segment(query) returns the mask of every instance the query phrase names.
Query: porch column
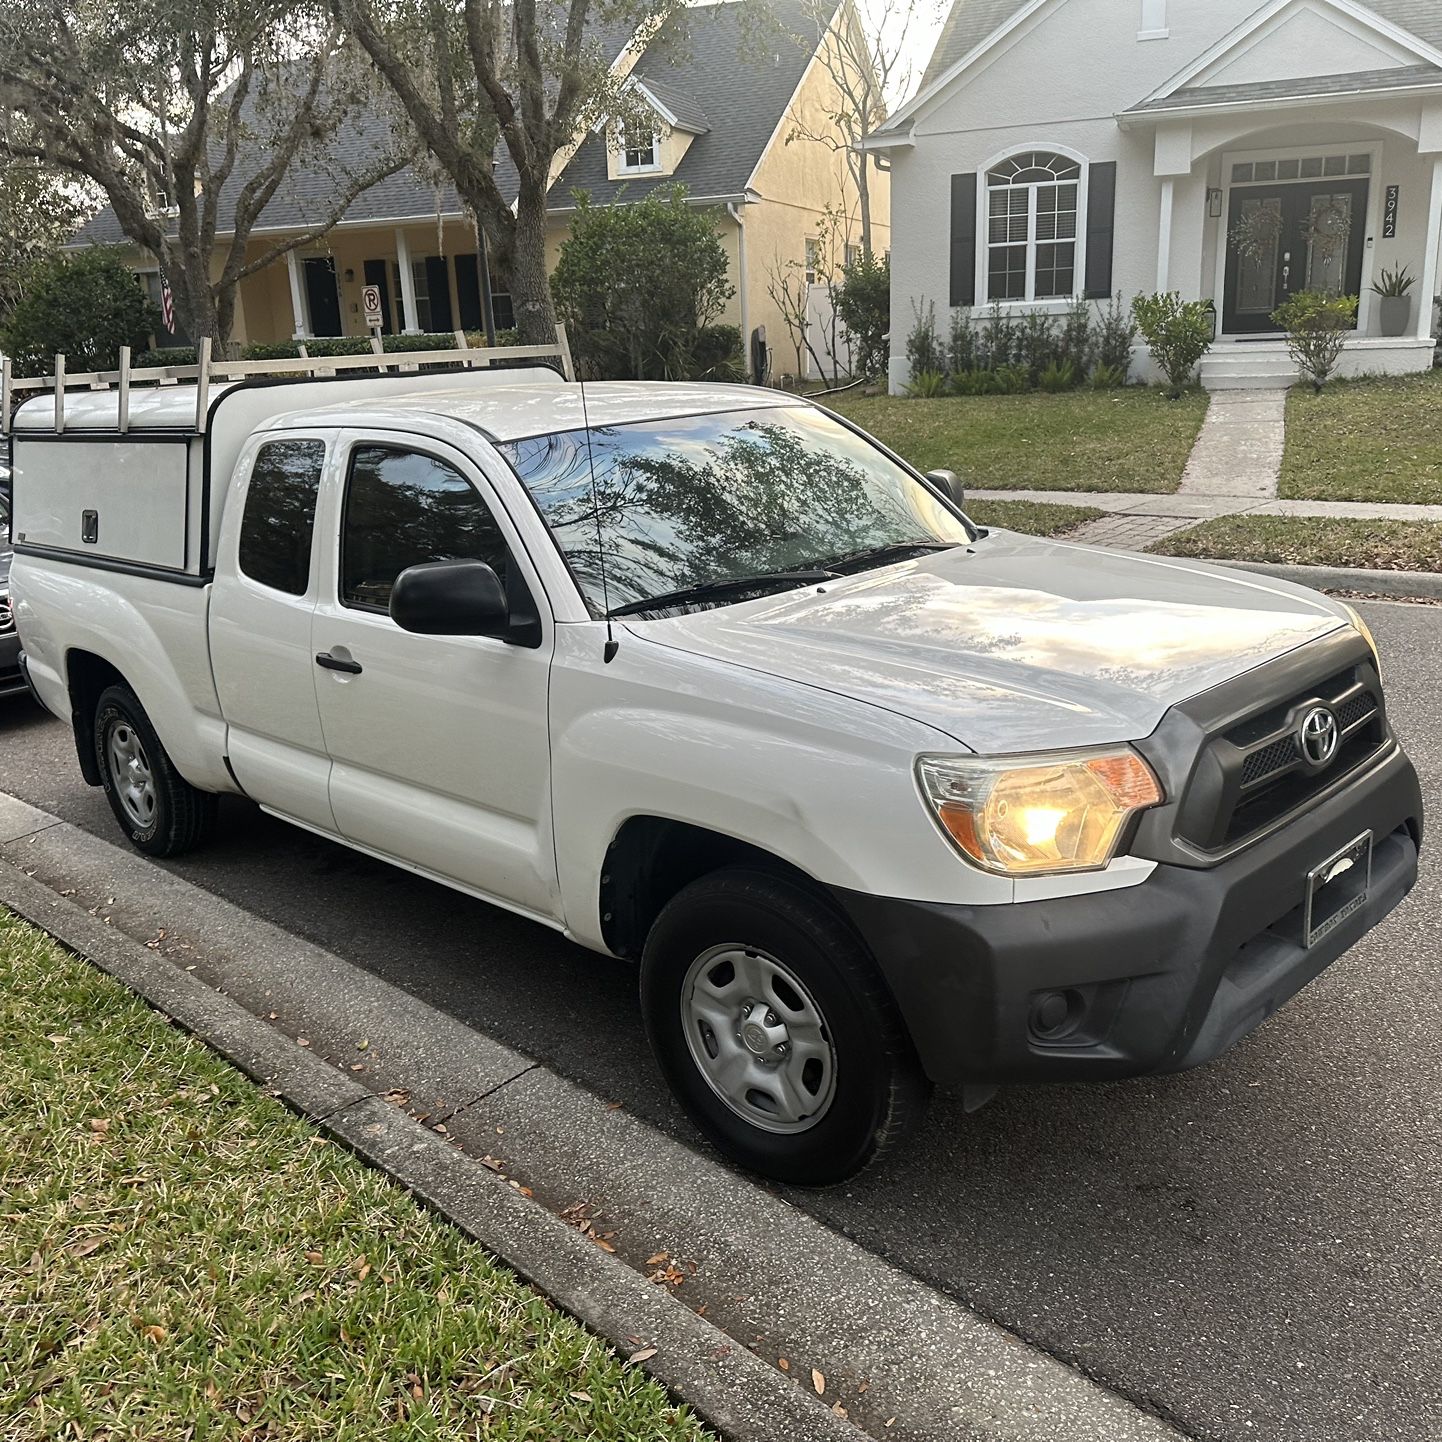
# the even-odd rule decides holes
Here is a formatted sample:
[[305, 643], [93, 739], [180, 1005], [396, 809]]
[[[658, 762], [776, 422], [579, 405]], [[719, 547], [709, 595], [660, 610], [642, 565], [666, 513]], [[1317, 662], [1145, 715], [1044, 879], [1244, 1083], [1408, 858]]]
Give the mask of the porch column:
[[300, 259], [295, 249], [290, 249], [286, 255], [293, 319], [293, 338], [297, 340], [307, 339], [310, 335], [302, 272]]
[[403, 324], [403, 333], [409, 335], [419, 334], [418, 312], [411, 258], [404, 230], [398, 227], [395, 231], [395, 239], [400, 280]]
[[1159, 240], [1156, 290], [1164, 295], [1171, 290], [1170, 277], [1175, 191], [1175, 178], [1168, 174], [1162, 181], [1159, 223]]
[[1419, 300], [1418, 339], [1425, 340], [1431, 338], [1433, 329], [1433, 297], [1438, 293], [1439, 261], [1439, 250], [1442, 246], [1442, 154], [1434, 154], [1428, 208], [1427, 238], [1419, 287]]

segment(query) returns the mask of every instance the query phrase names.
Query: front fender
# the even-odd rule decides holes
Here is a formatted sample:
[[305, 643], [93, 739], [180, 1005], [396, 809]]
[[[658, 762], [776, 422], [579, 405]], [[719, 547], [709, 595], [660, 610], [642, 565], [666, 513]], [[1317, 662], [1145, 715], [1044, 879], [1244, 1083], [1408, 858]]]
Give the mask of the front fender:
[[579, 941], [604, 950], [599, 903], [601, 867], [613, 838], [629, 818], [644, 815], [685, 822], [760, 847], [823, 884], [884, 896], [993, 905], [1011, 900], [1013, 883], [962, 865], [926, 812], [914, 782], [914, 757], [923, 750], [956, 747], [933, 728], [859, 701], [627, 636], [610, 666], [582, 627], [560, 627], [551, 690], [552, 760], [558, 872], [568, 928]]
[[191, 785], [211, 793], [237, 790], [224, 765], [225, 731], [211, 674], [206, 625], [209, 589], [17, 555], [12, 575], [16, 620], [33, 681], [47, 707], [62, 718], [71, 716], [70, 659], [77, 652], [90, 652], [113, 667], [137, 695], [176, 768]]

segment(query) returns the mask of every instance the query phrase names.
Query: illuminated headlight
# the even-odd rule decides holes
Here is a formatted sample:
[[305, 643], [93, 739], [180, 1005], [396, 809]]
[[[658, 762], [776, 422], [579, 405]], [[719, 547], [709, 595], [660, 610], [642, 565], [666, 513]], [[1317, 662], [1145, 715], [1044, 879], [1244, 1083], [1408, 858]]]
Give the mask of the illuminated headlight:
[[947, 837], [966, 858], [989, 872], [1013, 876], [1093, 870], [1105, 867], [1112, 859], [1132, 815], [1162, 802], [1162, 789], [1146, 762], [1129, 748], [1100, 751], [1075, 751], [991, 759], [954, 756], [921, 756], [916, 763], [922, 791]]
[[1374, 636], [1364, 618], [1351, 606], [1343, 603], [1345, 609], [1354, 627], [1366, 641], [1372, 652], [1379, 676], [1381, 672], [1380, 656]]

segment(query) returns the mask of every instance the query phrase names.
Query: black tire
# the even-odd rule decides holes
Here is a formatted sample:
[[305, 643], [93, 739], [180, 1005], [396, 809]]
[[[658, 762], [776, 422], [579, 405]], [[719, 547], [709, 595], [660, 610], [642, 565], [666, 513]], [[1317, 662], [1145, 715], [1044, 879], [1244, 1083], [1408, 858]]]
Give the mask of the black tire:
[[[218, 798], [193, 787], [177, 772], [136, 695], [127, 687], [118, 685], [107, 688], [98, 699], [93, 731], [96, 755], [106, 797], [123, 831], [135, 847], [151, 857], [173, 857], [194, 849], [208, 840], [215, 826]], [[151, 782], [144, 804], [127, 805], [111, 744], [114, 736], [127, 746], [135, 744], [147, 765]]]
[[[644, 950], [640, 978], [643, 1013], [652, 1048], [672, 1090], [695, 1124], [719, 1150], [749, 1170], [788, 1183], [817, 1187], [843, 1181], [886, 1153], [922, 1114], [931, 1091], [901, 1019], [869, 953], [842, 916], [821, 896], [784, 878], [749, 869], [726, 868], [689, 884], [666, 905], [650, 931]], [[732, 942], [779, 963], [802, 984], [824, 1020], [835, 1063], [829, 1104], [802, 1129], [779, 1134], [745, 1117], [717, 1093], [693, 1056], [691, 1039], [709, 1050], [717, 1038], [683, 1013], [688, 972], [709, 950]]]

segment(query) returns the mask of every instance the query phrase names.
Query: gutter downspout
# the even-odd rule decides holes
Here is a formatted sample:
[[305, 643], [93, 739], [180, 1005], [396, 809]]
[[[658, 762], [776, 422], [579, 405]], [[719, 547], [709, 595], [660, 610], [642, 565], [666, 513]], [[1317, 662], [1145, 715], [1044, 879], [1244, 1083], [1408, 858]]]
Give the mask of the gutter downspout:
[[749, 322], [748, 266], [746, 244], [746, 232], [744, 218], [736, 202], [728, 201], [726, 206], [727, 212], [737, 226], [738, 234], [738, 287], [740, 298], [740, 327], [742, 338], [743, 356], [750, 371], [751, 338]]

